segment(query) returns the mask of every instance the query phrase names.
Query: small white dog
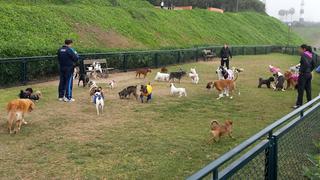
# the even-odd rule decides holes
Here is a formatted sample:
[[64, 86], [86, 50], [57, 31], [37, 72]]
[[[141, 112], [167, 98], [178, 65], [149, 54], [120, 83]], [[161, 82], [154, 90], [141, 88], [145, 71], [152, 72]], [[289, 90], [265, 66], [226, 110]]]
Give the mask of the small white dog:
[[169, 79], [170, 75], [166, 73], [157, 72], [157, 73], [154, 80], [157, 81], [169, 81]]
[[104, 99], [101, 92], [95, 92], [94, 97], [94, 102], [96, 106], [97, 114], [98, 115], [102, 114], [103, 113], [104, 105]]
[[180, 97], [185, 96], [186, 97], [187, 96], [186, 89], [184, 88], [176, 88], [172, 82], [170, 85], [171, 89], [170, 93], [172, 96], [178, 94], [179, 96]]
[[91, 90], [92, 87], [98, 87], [95, 81], [91, 80], [88, 82], [88, 86]]
[[199, 83], [199, 76], [196, 71], [195, 68], [191, 68], [190, 70], [189, 77], [191, 78], [192, 82], [192, 83], [197, 84]]
[[110, 89], [114, 89], [116, 85], [116, 81], [114, 80], [112, 80], [107, 83], [107, 87], [112, 88]]
[[94, 61], [92, 65], [93, 68], [96, 73], [97, 71], [101, 73], [102, 73], [102, 68], [100, 63], [95, 61]]

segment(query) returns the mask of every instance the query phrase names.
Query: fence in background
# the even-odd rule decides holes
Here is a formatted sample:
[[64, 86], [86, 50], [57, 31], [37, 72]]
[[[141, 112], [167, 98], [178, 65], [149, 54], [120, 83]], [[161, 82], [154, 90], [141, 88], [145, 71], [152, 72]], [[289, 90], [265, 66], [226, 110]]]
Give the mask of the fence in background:
[[234, 179], [238, 180], [245, 179], [264, 179], [268, 180], [287, 179], [306, 179], [303, 175], [303, 167], [312, 166], [311, 162], [308, 159], [308, 155], [317, 153], [316, 146], [313, 144], [315, 140], [320, 138], [320, 95], [318, 97], [272, 124], [267, 127], [255, 135], [251, 137], [239, 145], [188, 178], [188, 180], [208, 179], [208, 178], [216, 180]]
[[[120, 71], [124, 71], [144, 67], [148, 67], [155, 68], [168, 65], [185, 63], [190, 62], [196, 62], [203, 59], [203, 49], [211, 49], [214, 53], [218, 54], [222, 46], [210, 46], [206, 47], [198, 47], [186, 49], [164, 50], [142, 51], [116, 52], [104, 53], [80, 54], [81, 59], [107, 59], [108, 65]], [[0, 58], [0, 87], [4, 87], [10, 85], [15, 85], [19, 83], [24, 84], [30, 81], [48, 80], [58, 74], [58, 65], [56, 56], [41, 56], [39, 57], [29, 57], [7, 58]], [[278, 52], [290, 54], [295, 54], [295, 47], [286, 48], [279, 46], [233, 46], [231, 49], [233, 55], [249, 55], [266, 54], [274, 52]]]

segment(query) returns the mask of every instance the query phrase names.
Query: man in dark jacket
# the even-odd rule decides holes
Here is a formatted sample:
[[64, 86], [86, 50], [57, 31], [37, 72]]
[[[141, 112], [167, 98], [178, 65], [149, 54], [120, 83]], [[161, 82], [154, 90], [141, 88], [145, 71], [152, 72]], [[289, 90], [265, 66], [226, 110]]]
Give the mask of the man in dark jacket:
[[229, 68], [229, 58], [232, 58], [232, 55], [230, 50], [227, 44], [224, 44], [224, 46], [221, 50], [220, 52], [221, 62], [221, 66], [224, 66], [225, 63], [228, 70]]
[[304, 91], [306, 91], [307, 101], [311, 101], [312, 97], [311, 92], [311, 85], [312, 75], [311, 73], [315, 67], [313, 57], [314, 59], [314, 57], [311, 51], [310, 53], [308, 50], [309, 49], [307, 45], [304, 44], [300, 46], [299, 52], [301, 56], [300, 61], [299, 77], [298, 82], [298, 96], [296, 104], [293, 108], [295, 108], [295, 109], [299, 107], [303, 104], [303, 97]]
[[65, 45], [62, 46], [58, 51], [58, 57], [60, 69], [60, 73], [59, 94], [59, 101], [61, 101], [70, 102], [75, 101], [72, 97], [73, 77], [74, 68], [74, 64], [78, 61], [79, 57], [77, 53], [72, 47], [73, 41], [69, 39], [65, 41]]

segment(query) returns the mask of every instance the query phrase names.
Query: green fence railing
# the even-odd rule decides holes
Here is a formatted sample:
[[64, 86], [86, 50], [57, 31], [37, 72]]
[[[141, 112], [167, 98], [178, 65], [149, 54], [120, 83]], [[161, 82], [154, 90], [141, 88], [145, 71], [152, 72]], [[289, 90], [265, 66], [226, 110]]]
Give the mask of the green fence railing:
[[[140, 51], [118, 52], [100, 53], [80, 54], [80, 59], [100, 59], [102, 58], [107, 59], [108, 65], [120, 71], [124, 71], [144, 67], [148, 67], [155, 68], [175, 64], [179, 64], [198, 61], [203, 59], [203, 50], [208, 49], [218, 55], [222, 46], [208, 46], [206, 47], [197, 47], [186, 49], [162, 50]], [[30, 81], [35, 81], [40, 80], [45, 81], [57, 75], [58, 73], [58, 65], [56, 56], [41, 56], [37, 57], [28, 57], [6, 58], [0, 58], [0, 87], [4, 87], [10, 85], [15, 85], [20, 83], [24, 84]], [[231, 46], [232, 55], [249, 55], [266, 54], [274, 52], [293, 54], [296, 52], [295, 47], [286, 48], [279, 46], [271, 46]]]

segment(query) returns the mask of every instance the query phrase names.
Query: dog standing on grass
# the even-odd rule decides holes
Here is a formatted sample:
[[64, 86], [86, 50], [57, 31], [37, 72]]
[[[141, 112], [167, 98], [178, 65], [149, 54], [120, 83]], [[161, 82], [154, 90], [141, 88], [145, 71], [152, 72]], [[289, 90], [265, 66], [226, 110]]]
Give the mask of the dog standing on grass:
[[[7, 105], [8, 119], [7, 124], [8, 126], [7, 127], [10, 134], [13, 133], [11, 132], [17, 133], [20, 131], [22, 124], [27, 124], [27, 123], [24, 119], [24, 114], [33, 111], [35, 107], [35, 105], [32, 100], [28, 99], [15, 99], [17, 100], [10, 101]], [[15, 123], [15, 127], [13, 131], [12, 132], [13, 123]]]
[[226, 120], [224, 124], [221, 124], [217, 121], [215, 120], [210, 123], [210, 131], [212, 136], [208, 141], [209, 144], [213, 139], [216, 142], [218, 142], [221, 137], [225, 135], [227, 135], [231, 138], [233, 139], [234, 137], [232, 136], [233, 122], [230, 120]]
[[104, 105], [104, 98], [102, 92], [98, 91], [96, 91], [94, 95], [94, 102], [96, 107], [97, 115], [99, 115], [103, 113]]

